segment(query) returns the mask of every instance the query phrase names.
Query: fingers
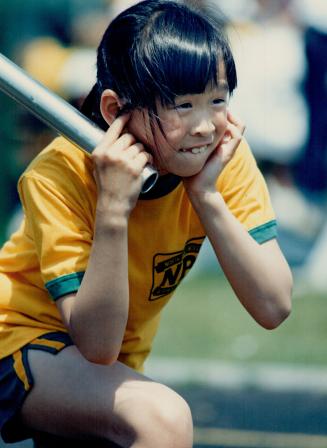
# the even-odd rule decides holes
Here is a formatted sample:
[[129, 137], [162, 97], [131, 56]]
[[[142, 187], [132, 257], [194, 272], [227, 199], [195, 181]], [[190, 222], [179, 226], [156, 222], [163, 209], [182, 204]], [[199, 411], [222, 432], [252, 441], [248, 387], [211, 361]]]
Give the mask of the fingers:
[[139, 143], [135, 143], [135, 144], [131, 146], [122, 154], [122, 158], [123, 158], [127, 161], [129, 160], [138, 171], [139, 168], [143, 168], [146, 163], [152, 163], [153, 159], [151, 155], [147, 152], [146, 151], [143, 144]]
[[133, 164], [136, 171], [137, 172], [142, 173], [143, 170], [147, 164], [152, 164], [153, 162], [152, 156], [148, 153], [144, 151], [143, 151], [138, 154], [137, 158], [134, 159], [134, 164]]
[[140, 175], [142, 170], [147, 163], [153, 163], [153, 158], [145, 149], [144, 145], [141, 143], [136, 141], [135, 137], [129, 133], [125, 133], [118, 138], [112, 145], [105, 145], [103, 140], [102, 144], [91, 154], [96, 165], [100, 169], [110, 169], [117, 167], [122, 172], [129, 172], [136, 176]]
[[227, 119], [228, 123], [237, 128], [241, 135], [243, 135], [246, 128], [243, 122], [238, 118], [234, 115], [228, 110], [227, 113]]
[[152, 155], [147, 152], [146, 151], [142, 143], [136, 143], [128, 148], [123, 154], [123, 158], [124, 156], [126, 158], [126, 162], [130, 161], [131, 164], [134, 169], [135, 173], [139, 173], [142, 171], [146, 164], [152, 164], [153, 160]]
[[98, 161], [104, 161], [107, 159], [112, 160], [116, 160], [120, 158], [125, 159], [134, 159], [140, 152], [144, 151], [144, 145], [136, 141], [135, 137], [131, 133], [124, 131], [128, 122], [130, 114], [126, 114], [119, 117], [114, 121], [98, 146], [93, 152], [93, 157]]
[[92, 154], [96, 154], [100, 153], [105, 152], [108, 147], [111, 146], [126, 134], [123, 134], [125, 128], [130, 118], [130, 114], [128, 113], [120, 116], [115, 119], [104, 136], [99, 145], [95, 149]]
[[111, 154], [117, 154], [123, 151], [128, 149], [136, 143], [136, 139], [133, 135], [129, 133], [124, 133], [126, 134], [121, 135], [115, 142], [110, 145], [110, 147], [107, 146], [107, 149], [110, 150]]
[[131, 114], [127, 113], [117, 117], [113, 122], [106, 133], [104, 139], [105, 144], [110, 144], [117, 140], [122, 134], [130, 118]]
[[133, 159], [137, 157], [140, 152], [144, 151], [144, 145], [140, 143], [135, 143], [127, 148], [124, 152], [124, 156], [125, 155], [129, 158]]
[[146, 150], [143, 144], [139, 143], [137, 143], [133, 145], [128, 149], [128, 154], [131, 158], [138, 159], [140, 155], [142, 161], [142, 158], [146, 159], [147, 164], [148, 163], [153, 164], [153, 156], [149, 153]]
[[227, 126], [223, 137], [221, 141], [221, 145], [222, 144], [225, 146], [227, 143], [228, 147], [234, 147], [238, 146], [238, 145], [242, 139], [244, 131], [245, 131], [245, 127], [244, 123], [237, 118], [229, 111], [227, 111]]
[[222, 138], [218, 147], [217, 156], [221, 158], [222, 162], [222, 167], [225, 166], [228, 161], [231, 160], [243, 137], [243, 134], [245, 130], [245, 126], [243, 122], [237, 118], [229, 111], [227, 111], [227, 124], [225, 132]]
[[[143, 170], [147, 164], [153, 164], [153, 157], [145, 149], [144, 145], [136, 140], [134, 136], [126, 130], [128, 122], [130, 118], [130, 114], [125, 114], [118, 117], [114, 121], [99, 144], [92, 153], [92, 157], [95, 163], [95, 176], [99, 188], [99, 192], [104, 191], [114, 190], [117, 185], [124, 185], [124, 191], [127, 190], [127, 195], [134, 192], [133, 187], [135, 179], [138, 186], [142, 175]], [[122, 186], [119, 190], [122, 196]], [[108, 184], [112, 184], [111, 188]]]

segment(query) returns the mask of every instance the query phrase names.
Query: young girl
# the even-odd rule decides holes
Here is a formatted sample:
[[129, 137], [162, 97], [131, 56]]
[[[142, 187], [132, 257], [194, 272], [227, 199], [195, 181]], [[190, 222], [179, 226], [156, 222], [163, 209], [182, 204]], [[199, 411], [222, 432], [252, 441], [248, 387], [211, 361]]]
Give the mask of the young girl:
[[[3, 247], [0, 260], [1, 319], [0, 334], [1, 359], [0, 364], [1, 430], [6, 441], [22, 439], [37, 431], [66, 438], [102, 440], [108, 447], [111, 441], [122, 447], [163, 448], [184, 448], [192, 446], [192, 421], [190, 411], [184, 400], [170, 389], [151, 380], [141, 373], [158, 326], [161, 311], [182, 279], [192, 267], [205, 236], [209, 238], [224, 272], [241, 303], [259, 324], [268, 329], [277, 327], [290, 312], [291, 274], [276, 241], [276, 224], [265, 184], [242, 134], [245, 127], [228, 111], [228, 100], [237, 84], [233, 58], [218, 19], [174, 1], [146, 0], [121, 13], [109, 26], [98, 49], [98, 79], [84, 105], [84, 112], [108, 132], [91, 156], [60, 137], [50, 144], [29, 166], [19, 181], [19, 191], [25, 214], [23, 225]], [[142, 170], [147, 163], [153, 164], [161, 174], [158, 183], [149, 193], [140, 194]]]

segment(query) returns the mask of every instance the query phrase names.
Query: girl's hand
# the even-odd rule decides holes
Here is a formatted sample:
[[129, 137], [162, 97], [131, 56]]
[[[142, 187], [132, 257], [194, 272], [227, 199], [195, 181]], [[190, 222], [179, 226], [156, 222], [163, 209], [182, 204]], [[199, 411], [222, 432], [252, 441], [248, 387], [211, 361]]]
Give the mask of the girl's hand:
[[224, 135], [216, 148], [207, 161], [201, 172], [200, 172], [194, 176], [183, 179], [184, 185], [189, 195], [200, 195], [207, 192], [216, 192], [216, 183], [218, 177], [224, 168], [234, 155], [236, 150], [240, 143], [245, 129], [244, 124], [237, 119], [227, 110], [227, 126]]
[[152, 156], [145, 151], [143, 144], [139, 143], [132, 134], [124, 131], [131, 114], [125, 114], [116, 118], [106, 133], [103, 139], [93, 152], [92, 156], [94, 164], [94, 173], [96, 182], [98, 189], [98, 199], [97, 208], [104, 212], [108, 211], [121, 213], [128, 217], [131, 211], [134, 207], [141, 190], [142, 184], [141, 174], [144, 168], [147, 163], [152, 163]]

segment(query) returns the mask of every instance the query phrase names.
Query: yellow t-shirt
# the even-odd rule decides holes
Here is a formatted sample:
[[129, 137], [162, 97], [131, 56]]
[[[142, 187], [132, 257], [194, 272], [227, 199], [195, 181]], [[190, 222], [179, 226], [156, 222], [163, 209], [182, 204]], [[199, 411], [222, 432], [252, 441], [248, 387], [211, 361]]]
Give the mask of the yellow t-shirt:
[[[0, 253], [0, 358], [9, 355], [33, 339], [47, 332], [59, 330], [66, 331], [55, 303], [56, 299], [66, 294], [77, 291], [86, 269], [92, 243], [97, 193], [93, 173], [93, 162], [89, 155], [59, 136], [35, 158], [19, 180], [19, 192], [25, 216], [20, 228], [3, 247]], [[150, 350], [158, 325], [162, 308], [167, 303], [177, 286], [193, 265], [205, 236], [205, 231], [191, 205], [182, 183], [178, 178], [171, 176], [161, 181], [155, 191], [141, 197], [131, 214], [129, 222], [129, 269], [130, 303], [129, 316], [119, 360], [140, 371]], [[242, 142], [231, 160], [219, 177], [218, 187], [231, 211], [260, 244], [276, 236], [276, 224], [265, 182], [246, 143]]]

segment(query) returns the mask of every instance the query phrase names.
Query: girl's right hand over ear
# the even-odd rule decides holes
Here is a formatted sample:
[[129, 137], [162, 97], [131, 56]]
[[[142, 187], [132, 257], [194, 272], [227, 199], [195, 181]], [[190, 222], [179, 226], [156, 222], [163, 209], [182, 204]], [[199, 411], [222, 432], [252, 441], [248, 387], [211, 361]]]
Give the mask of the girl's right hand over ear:
[[124, 131], [130, 118], [130, 114], [125, 114], [115, 119], [102, 140], [92, 153], [92, 157], [94, 164], [94, 173], [96, 182], [98, 189], [98, 195], [97, 210], [103, 212], [109, 211], [112, 213], [118, 213], [128, 217], [135, 205], [141, 190], [142, 184], [141, 174], [146, 164], [152, 163], [152, 156], [145, 151], [143, 144], [136, 142], [134, 135]]

